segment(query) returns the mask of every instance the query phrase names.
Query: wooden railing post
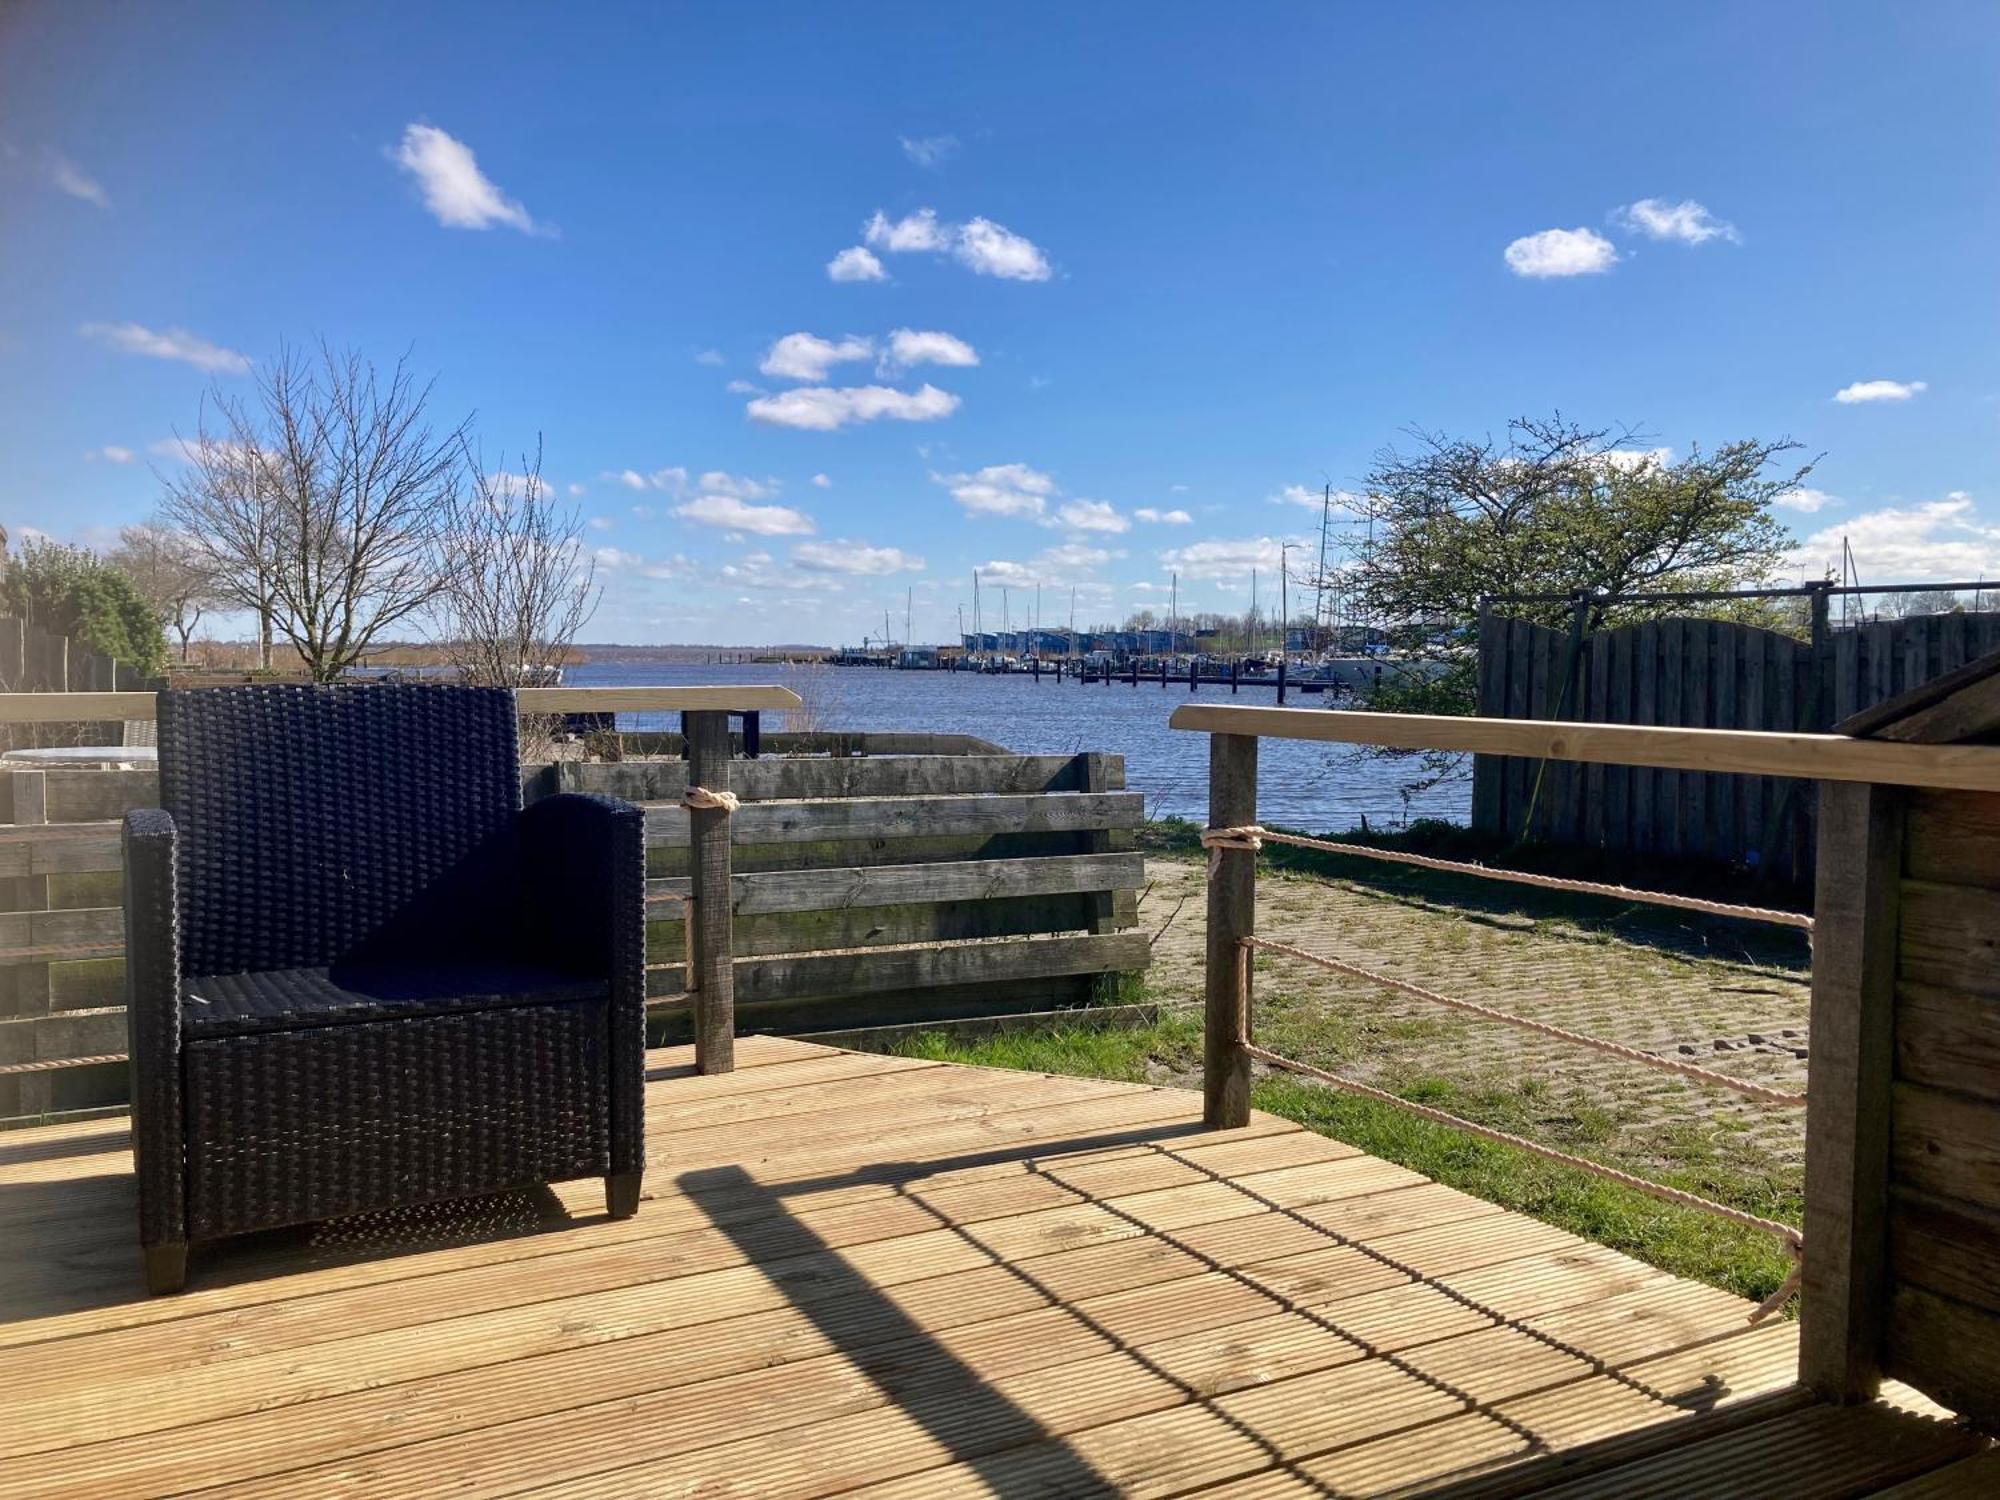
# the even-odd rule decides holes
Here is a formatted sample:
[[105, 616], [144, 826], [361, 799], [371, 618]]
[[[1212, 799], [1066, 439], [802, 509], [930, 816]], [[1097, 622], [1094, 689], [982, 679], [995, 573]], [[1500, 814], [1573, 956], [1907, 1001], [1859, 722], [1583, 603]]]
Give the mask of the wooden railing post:
[[[1250, 1099], [1250, 1063], [1239, 1043], [1248, 1038], [1250, 972], [1238, 940], [1253, 934], [1255, 919], [1255, 853], [1246, 849], [1222, 849], [1208, 882], [1204, 1062], [1204, 1124], [1213, 1130], [1247, 1125]], [[1255, 823], [1258, 738], [1252, 735], [1218, 733], [1211, 736], [1208, 826], [1229, 827]]]
[[[733, 1068], [734, 1008], [731, 867], [731, 815], [722, 809], [696, 809], [689, 810], [692, 901], [688, 929], [693, 939], [693, 990], [697, 1067], [703, 1074], [730, 1072]], [[689, 786], [716, 792], [729, 791], [731, 747], [728, 713], [721, 710], [700, 710], [684, 714]]]

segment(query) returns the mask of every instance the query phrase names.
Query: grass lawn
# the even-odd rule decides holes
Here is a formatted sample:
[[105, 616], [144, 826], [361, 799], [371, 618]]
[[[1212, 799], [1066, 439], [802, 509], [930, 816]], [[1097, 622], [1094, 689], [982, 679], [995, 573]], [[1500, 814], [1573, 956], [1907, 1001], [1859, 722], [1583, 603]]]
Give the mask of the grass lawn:
[[[1789, 1257], [1770, 1236], [1671, 1205], [1509, 1147], [1477, 1140], [1378, 1103], [1300, 1079], [1273, 1076], [1254, 1084], [1253, 1105], [1462, 1190], [1633, 1255], [1665, 1270], [1759, 1300], [1776, 1289], [1790, 1270]], [[1144, 1029], [1122, 1030], [1083, 1027], [970, 1038], [930, 1032], [900, 1041], [895, 1050], [906, 1055], [987, 1066], [1134, 1081], [1199, 1079], [1201, 1036], [1199, 1019], [1181, 1010]], [[1657, 1178], [1767, 1217], [1798, 1224], [1801, 1212], [1799, 1193], [1782, 1176], [1733, 1166], [1725, 1131], [1678, 1142], [1682, 1168]], [[1509, 1128], [1535, 1085], [1529, 1080], [1510, 1090], [1462, 1087], [1445, 1078], [1397, 1079], [1398, 1094], [1504, 1129]], [[1590, 1157], [1592, 1121], [1579, 1117], [1565, 1138], [1548, 1143]]]

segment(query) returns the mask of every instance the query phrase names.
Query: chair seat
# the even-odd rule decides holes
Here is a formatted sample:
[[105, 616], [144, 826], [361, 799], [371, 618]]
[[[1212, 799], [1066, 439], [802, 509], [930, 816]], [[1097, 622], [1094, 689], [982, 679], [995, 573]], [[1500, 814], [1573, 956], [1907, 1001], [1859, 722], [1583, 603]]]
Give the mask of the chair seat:
[[195, 977], [183, 983], [182, 1033], [193, 1040], [336, 1025], [608, 998], [608, 981], [514, 960], [502, 959], [360, 963]]

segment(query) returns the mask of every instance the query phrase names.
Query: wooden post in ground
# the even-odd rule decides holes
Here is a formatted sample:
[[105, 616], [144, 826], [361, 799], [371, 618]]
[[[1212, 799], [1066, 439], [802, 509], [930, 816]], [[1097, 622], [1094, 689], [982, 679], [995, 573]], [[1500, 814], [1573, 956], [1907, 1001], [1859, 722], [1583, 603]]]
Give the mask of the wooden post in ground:
[[[730, 814], [718, 808], [689, 810], [692, 895], [689, 930], [693, 939], [693, 990], [697, 1068], [703, 1074], [732, 1072], [734, 1024]], [[689, 785], [713, 792], [729, 791], [731, 742], [726, 711], [689, 711], [684, 715]]]
[[[1204, 1060], [1204, 1124], [1211, 1129], [1235, 1128], [1249, 1123], [1250, 1063], [1239, 1042], [1247, 1037], [1249, 1020], [1249, 969], [1238, 940], [1255, 932], [1255, 853], [1244, 849], [1223, 849], [1208, 882]], [[1255, 823], [1258, 738], [1250, 735], [1214, 734], [1211, 738], [1208, 826], [1229, 827]]]
[[1804, 1232], [1807, 1249], [1801, 1300], [1800, 1376], [1823, 1400], [1871, 1400], [1880, 1384], [1887, 1287], [1887, 1217], [1903, 797], [1900, 789], [1868, 784], [1821, 782], [1810, 1034]]

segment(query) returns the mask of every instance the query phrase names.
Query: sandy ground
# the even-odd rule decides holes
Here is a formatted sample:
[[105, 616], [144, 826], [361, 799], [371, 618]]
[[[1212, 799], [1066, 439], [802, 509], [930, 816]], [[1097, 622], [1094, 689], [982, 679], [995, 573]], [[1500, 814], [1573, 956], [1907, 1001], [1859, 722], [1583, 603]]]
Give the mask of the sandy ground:
[[[1809, 983], [1807, 941], [1797, 931], [1709, 921], [1658, 908], [1624, 910], [1487, 882], [1411, 874], [1385, 866], [1380, 879], [1363, 882], [1263, 871], [1258, 886], [1260, 933], [1454, 995], [1763, 1083], [1803, 1091]], [[1634, 1166], [1796, 1175], [1803, 1156], [1803, 1114], [1433, 1005], [1281, 956], [1262, 954], [1256, 961], [1256, 1035], [1274, 1050], [1401, 1090], [1433, 1088], [1445, 1105], [1553, 1144], [1584, 1143]], [[1162, 999], [1200, 1004], [1205, 933], [1202, 867], [1191, 860], [1151, 858], [1140, 924], [1157, 935], [1151, 985]]]

